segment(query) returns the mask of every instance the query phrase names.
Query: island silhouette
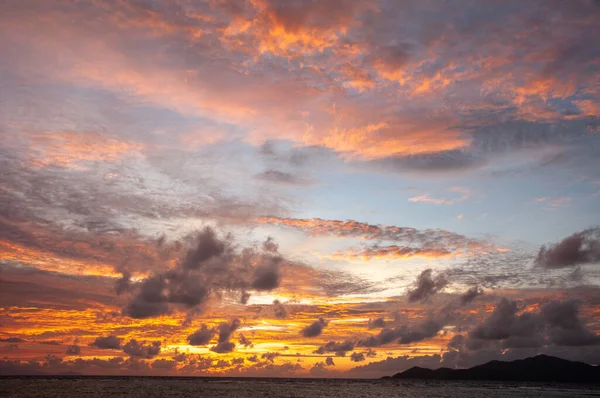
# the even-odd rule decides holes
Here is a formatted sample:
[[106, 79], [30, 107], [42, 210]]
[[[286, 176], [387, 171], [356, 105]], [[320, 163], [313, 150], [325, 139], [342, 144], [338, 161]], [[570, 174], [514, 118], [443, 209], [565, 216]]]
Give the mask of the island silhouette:
[[466, 369], [453, 369], [449, 368], [429, 369], [416, 366], [392, 376], [386, 376], [385, 379], [414, 379], [437, 380], [479, 380], [502, 381], [527, 381], [550, 382], [593, 382], [600, 383], [600, 366], [595, 366], [580, 362], [575, 362], [546, 355], [537, 356], [508, 362], [495, 360]]

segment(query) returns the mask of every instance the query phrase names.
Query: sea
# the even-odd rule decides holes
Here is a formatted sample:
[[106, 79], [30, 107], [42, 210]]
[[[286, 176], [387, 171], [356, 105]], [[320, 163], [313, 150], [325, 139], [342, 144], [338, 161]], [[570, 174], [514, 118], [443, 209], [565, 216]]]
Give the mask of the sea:
[[348, 380], [332, 379], [281, 379], [209, 378], [113, 377], [1, 377], [0, 382], [0, 397], [59, 397], [64, 398], [101, 397], [175, 397], [214, 398], [218, 397], [247, 398], [271, 397], [302, 398], [332, 397], [339, 398], [367, 398], [374, 397], [391, 398], [396, 397], [419, 398], [437, 397], [452, 398], [540, 397], [600, 397], [600, 384], [591, 384], [487, 382], [475, 381]]

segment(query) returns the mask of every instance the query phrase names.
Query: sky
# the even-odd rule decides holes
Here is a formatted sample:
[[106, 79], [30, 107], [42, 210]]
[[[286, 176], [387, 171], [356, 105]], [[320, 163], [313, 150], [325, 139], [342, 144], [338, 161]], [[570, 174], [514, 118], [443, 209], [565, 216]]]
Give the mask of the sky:
[[600, 45], [600, 5], [599, 1], [269, 0], [6, 0], [0, 7], [0, 374], [170, 375], [370, 378], [393, 374], [413, 366], [465, 368], [494, 359], [509, 360], [543, 354], [600, 365]]

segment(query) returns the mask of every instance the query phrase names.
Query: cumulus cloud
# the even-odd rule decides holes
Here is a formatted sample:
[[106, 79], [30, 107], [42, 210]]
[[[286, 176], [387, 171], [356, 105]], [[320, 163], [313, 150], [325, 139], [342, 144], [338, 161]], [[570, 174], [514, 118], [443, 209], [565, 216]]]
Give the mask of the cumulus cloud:
[[120, 349], [121, 345], [121, 340], [115, 336], [110, 335], [112, 336], [100, 337], [96, 338], [92, 344], [93, 346], [104, 349]]
[[401, 325], [394, 328], [384, 328], [377, 334], [361, 340], [357, 344], [358, 346], [369, 347], [376, 347], [388, 344], [394, 342], [398, 344], [408, 344], [424, 340], [435, 336], [451, 319], [451, 315], [447, 309], [444, 309], [437, 314], [434, 314], [426, 318], [410, 324]]
[[304, 327], [300, 332], [300, 334], [304, 337], [314, 337], [319, 336], [322, 332], [324, 327], [328, 324], [326, 320], [322, 318], [320, 318], [316, 321], [315, 321], [308, 326]]
[[600, 344], [600, 337], [586, 327], [579, 317], [579, 302], [575, 300], [566, 300], [562, 301], [552, 300], [541, 307], [539, 312], [523, 312], [516, 301], [512, 301], [502, 298], [490, 316], [470, 331], [467, 342], [467, 346], [473, 349], [477, 349], [483, 346], [485, 341], [500, 341], [504, 347], [520, 348], [527, 347], [537, 347], [545, 345], [570, 346], [580, 346]]
[[199, 346], [207, 345], [210, 341], [214, 335], [214, 331], [212, 328], [208, 328], [206, 325], [202, 325], [198, 330], [188, 336], [187, 339], [190, 345]]
[[467, 291], [460, 295], [459, 302], [460, 300], [461, 305], [465, 305], [471, 302], [477, 297], [483, 294], [483, 289], [477, 286], [470, 287]]
[[131, 287], [131, 273], [127, 271], [123, 271], [122, 274], [121, 278], [117, 279], [115, 283], [115, 290], [117, 295], [120, 295], [125, 292], [130, 291]]
[[350, 357], [351, 361], [356, 362], [361, 362], [366, 360], [365, 355], [361, 352], [353, 352]]
[[280, 282], [280, 274], [278, 265], [281, 260], [281, 257], [272, 257], [265, 263], [261, 264], [255, 268], [253, 278], [251, 285], [252, 288], [258, 291], [267, 291], [272, 290], [279, 286]]
[[600, 263], [600, 228], [591, 228], [571, 235], [565, 238], [561, 241], [553, 245], [545, 246], [541, 247], [535, 260], [536, 264], [548, 268], [557, 268], [577, 266], [583, 264]]
[[235, 343], [231, 342], [230, 339], [233, 333], [239, 328], [240, 324], [239, 319], [235, 318], [229, 322], [225, 322], [220, 324], [218, 328], [218, 338], [217, 345], [211, 347], [211, 351], [218, 353], [225, 353], [232, 352], [235, 348]]
[[238, 337], [238, 341], [241, 346], [253, 348], [253, 343], [244, 335], [240, 333]]
[[539, 314], [527, 312], [518, 315], [519, 308], [518, 302], [506, 300], [504, 297], [496, 306], [491, 315], [481, 324], [475, 327], [469, 334], [470, 339], [493, 340], [504, 340], [507, 346], [521, 345], [536, 346], [540, 345], [539, 337], [539, 332], [543, 326], [540, 319]]
[[154, 341], [148, 344], [144, 342], [139, 342], [135, 339], [131, 339], [130, 341], [123, 345], [122, 350], [126, 353], [133, 357], [139, 358], [150, 359], [156, 356], [160, 353], [161, 347], [161, 342], [157, 341]]
[[386, 323], [383, 317], [378, 317], [380, 318], [370, 319], [369, 318], [368, 324], [368, 328], [371, 329], [380, 328], [384, 328], [386, 325]]
[[347, 340], [346, 341], [340, 342], [334, 341], [330, 341], [324, 345], [319, 347], [318, 349], [313, 352], [316, 354], [323, 354], [333, 352], [337, 356], [341, 357], [345, 356], [347, 352], [354, 349], [354, 342]]
[[213, 258], [217, 258], [224, 254], [227, 248], [227, 241], [218, 239], [215, 231], [211, 227], [207, 227], [197, 234], [195, 244], [187, 253], [182, 262], [181, 265], [183, 269], [197, 269], [205, 265], [205, 262]]
[[266, 360], [267, 361], [273, 362], [275, 358], [281, 355], [280, 353], [276, 352], [268, 352], [261, 355], [261, 358]]
[[580, 302], [573, 300], [567, 300], [563, 301], [553, 300], [541, 308], [541, 315], [547, 325], [549, 340], [556, 345], [567, 346], [583, 346], [587, 345], [600, 344], [600, 336], [588, 329], [579, 317], [579, 310]]
[[433, 278], [433, 272], [430, 268], [421, 272], [414, 283], [412, 288], [409, 288], [407, 295], [409, 302], [422, 301], [427, 301], [432, 296], [442, 290], [447, 286], [448, 282], [444, 274], [439, 274]]
[[212, 228], [208, 227], [191, 238], [192, 246], [177, 266], [165, 272], [150, 276], [140, 283], [134, 296], [124, 308], [123, 313], [134, 318], [148, 318], [167, 314], [172, 311], [171, 305], [178, 305], [188, 309], [199, 308], [213, 295], [225, 291], [237, 291], [241, 296], [241, 302], [247, 302], [250, 296], [247, 290], [268, 291], [277, 288], [281, 280], [279, 268], [282, 258], [276, 253], [277, 245], [269, 238], [261, 251], [247, 248], [238, 253], [234, 249], [231, 235], [220, 239]]
[[332, 357], [327, 357], [325, 362], [326, 366], [335, 366], [335, 364]]

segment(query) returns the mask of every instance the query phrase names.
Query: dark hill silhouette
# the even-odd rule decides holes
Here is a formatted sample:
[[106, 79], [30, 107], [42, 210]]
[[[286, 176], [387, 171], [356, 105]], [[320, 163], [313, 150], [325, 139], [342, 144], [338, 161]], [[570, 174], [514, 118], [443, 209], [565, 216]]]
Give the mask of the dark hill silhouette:
[[419, 379], [442, 380], [485, 380], [508, 381], [532, 381], [555, 382], [600, 382], [600, 367], [590, 365], [580, 362], [574, 362], [546, 355], [539, 356], [508, 362], [494, 360], [468, 369], [460, 369], [440, 368], [435, 370], [417, 367], [410, 368], [404, 372], [395, 374], [392, 378], [397, 379]]

